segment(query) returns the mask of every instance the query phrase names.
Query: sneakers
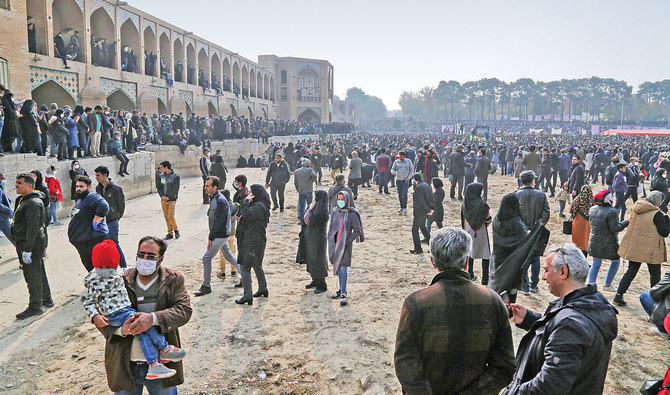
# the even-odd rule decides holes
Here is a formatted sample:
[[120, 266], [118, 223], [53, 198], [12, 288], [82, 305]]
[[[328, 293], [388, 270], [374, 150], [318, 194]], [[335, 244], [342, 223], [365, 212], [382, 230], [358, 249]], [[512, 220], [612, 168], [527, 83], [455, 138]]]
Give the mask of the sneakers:
[[341, 294], [340, 297], [340, 305], [343, 306], [347, 305], [348, 303], [347, 295], [345, 294]]
[[44, 311], [40, 308], [29, 308], [16, 315], [17, 320], [21, 320], [34, 316], [41, 315]]
[[172, 233], [168, 233], [164, 238], [165, 240], [169, 240], [174, 238], [173, 237]]
[[530, 294], [529, 290], [521, 290], [521, 293], [526, 296], [530, 295]]
[[201, 285], [200, 289], [193, 294], [197, 297], [202, 296], [208, 294], [210, 294], [212, 291], [210, 286], [207, 286]]
[[174, 233], [176, 239], [178, 239], [180, 236], [180, 232], [177, 230], [175, 230]]
[[235, 270], [231, 270], [231, 276], [235, 276], [237, 275], [237, 271]]
[[539, 291], [540, 290], [536, 287], [532, 287], [531, 289], [530, 287], [530, 292], [533, 293], [538, 293]]
[[225, 279], [226, 277], [226, 273], [224, 272], [221, 272], [217, 273], [217, 278], [221, 279]]
[[655, 326], [654, 326], [650, 328], [650, 331], [654, 334], [667, 340], [670, 340], [670, 334], [663, 332], [662, 332]]
[[153, 380], [167, 378], [174, 376], [177, 373], [176, 370], [168, 368], [160, 362], [156, 362], [149, 365], [147, 374], [145, 378], [148, 380]]
[[423, 252], [423, 250], [421, 250], [409, 249], [410, 253], [415, 254], [422, 254]]
[[334, 299], [340, 298], [341, 294], [341, 291], [339, 290], [337, 291], [332, 294], [331, 293], [331, 298]]
[[172, 345], [168, 345], [165, 349], [160, 351], [159, 362], [161, 363], [174, 362], [178, 362], [182, 360], [187, 354], [186, 350], [176, 347]]
[[397, 210], [398, 213], [402, 213], [403, 211], [403, 209], [401, 208]]
[[614, 298], [613, 301], [613, 303], [619, 306], [626, 306], [627, 304], [623, 299], [623, 295], [617, 293]]

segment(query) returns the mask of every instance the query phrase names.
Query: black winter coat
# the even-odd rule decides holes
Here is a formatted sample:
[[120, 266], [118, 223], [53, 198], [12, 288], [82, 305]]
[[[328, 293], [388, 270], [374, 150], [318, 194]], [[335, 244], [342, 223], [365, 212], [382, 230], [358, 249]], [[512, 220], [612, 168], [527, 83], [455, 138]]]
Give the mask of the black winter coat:
[[466, 165], [463, 152], [456, 151], [451, 154], [449, 160], [450, 164], [449, 168], [450, 170], [450, 174], [456, 177], [465, 176], [465, 169]]
[[269, 207], [264, 207], [265, 203], [257, 202], [251, 203], [245, 199], [241, 204], [241, 217], [237, 226], [236, 235], [238, 246], [238, 254], [237, 261], [240, 266], [245, 267], [258, 267], [262, 266], [267, 240], [266, 231], [268, 220]]
[[569, 293], [563, 298], [552, 301], [543, 316], [528, 309], [524, 321], [517, 326], [528, 331], [521, 341], [517, 351], [517, 370], [512, 382], [502, 394], [535, 394], [542, 393], [583, 395], [602, 394], [613, 342], [617, 335], [617, 311], [597, 289], [596, 285], [589, 285]]
[[299, 235], [299, 243], [296, 262], [307, 265], [307, 270], [313, 279], [322, 279], [328, 276], [328, 260], [327, 249], [328, 247], [327, 240], [328, 220], [323, 223], [319, 224], [310, 223], [309, 225], [302, 224], [301, 231]]
[[103, 188], [102, 184], [98, 184], [96, 187], [96, 192], [103, 197], [108, 204], [109, 208], [109, 211], [106, 217], [108, 223], [118, 220], [124, 215], [125, 209], [125, 198], [122, 187], [114, 183], [110, 180], [106, 188]]
[[584, 184], [585, 180], [585, 172], [584, 167], [581, 162], [572, 165], [572, 170], [569, 181], [569, 185], [568, 192], [571, 193], [574, 191], [578, 194], [581, 192], [581, 189]]
[[434, 209], [433, 198], [431, 188], [429, 185], [422, 181], [416, 185], [415, 190], [413, 196], [413, 216], [418, 218], [425, 217], [430, 211]]
[[588, 254], [597, 258], [615, 260], [620, 258], [618, 254], [619, 244], [617, 234], [627, 227], [627, 221], [619, 222], [618, 217], [617, 210], [611, 206], [595, 205], [589, 209], [590, 233], [588, 247]]
[[18, 250], [24, 252], [32, 252], [35, 248], [40, 246], [44, 247], [39, 241], [45, 241], [44, 221], [45, 211], [40, 192], [33, 192], [24, 197], [18, 197], [15, 202], [13, 222], [11, 229], [11, 233]]
[[440, 187], [435, 189], [433, 196], [434, 212], [432, 218], [434, 222], [442, 222], [444, 219], [444, 212], [443, 201], [445, 197], [445, 193], [444, 188]]

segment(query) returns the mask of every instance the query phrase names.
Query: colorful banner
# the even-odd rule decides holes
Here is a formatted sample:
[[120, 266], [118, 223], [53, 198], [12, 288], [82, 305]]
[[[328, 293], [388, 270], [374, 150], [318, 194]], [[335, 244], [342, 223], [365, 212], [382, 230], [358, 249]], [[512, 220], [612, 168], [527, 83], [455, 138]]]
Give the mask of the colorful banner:
[[533, 128], [529, 129], [529, 132], [532, 134], [538, 134], [544, 131], [542, 130], [544, 129], [531, 129]]
[[552, 128], [551, 130], [551, 134], [555, 134], [558, 135], [562, 134], [562, 128]]

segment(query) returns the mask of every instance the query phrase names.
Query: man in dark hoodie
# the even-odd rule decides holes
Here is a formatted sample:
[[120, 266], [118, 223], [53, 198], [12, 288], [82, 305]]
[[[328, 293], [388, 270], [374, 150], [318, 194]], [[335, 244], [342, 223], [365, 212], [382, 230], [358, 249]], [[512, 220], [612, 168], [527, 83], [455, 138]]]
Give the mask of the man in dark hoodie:
[[43, 313], [42, 306], [53, 307], [50, 289], [44, 266], [43, 259], [46, 243], [45, 227], [43, 226], [46, 214], [41, 197], [42, 193], [35, 190], [35, 180], [30, 173], [17, 174], [15, 187], [18, 196], [15, 205], [11, 229], [11, 235], [14, 241], [19, 260], [28, 289], [30, 297], [28, 308], [15, 316], [20, 320]]
[[73, 216], [68, 226], [68, 237], [70, 242], [77, 250], [80, 256], [82, 263], [88, 272], [93, 271], [92, 256], [93, 247], [105, 239], [108, 234], [108, 227], [105, 218], [109, 212], [109, 205], [102, 196], [92, 190], [90, 177], [85, 176], [78, 176], [76, 180], [75, 188], [77, 200], [72, 210]]
[[597, 289], [595, 285], [585, 285], [589, 266], [581, 250], [571, 242], [561, 247], [550, 248], [545, 262], [543, 279], [547, 282], [549, 291], [559, 298], [550, 303], [544, 316], [530, 310], [519, 304], [511, 304], [512, 320], [519, 327], [528, 331], [519, 344], [516, 358], [518, 369], [511, 383], [503, 394], [547, 393], [583, 395], [602, 394], [613, 342], [617, 335], [617, 311]]

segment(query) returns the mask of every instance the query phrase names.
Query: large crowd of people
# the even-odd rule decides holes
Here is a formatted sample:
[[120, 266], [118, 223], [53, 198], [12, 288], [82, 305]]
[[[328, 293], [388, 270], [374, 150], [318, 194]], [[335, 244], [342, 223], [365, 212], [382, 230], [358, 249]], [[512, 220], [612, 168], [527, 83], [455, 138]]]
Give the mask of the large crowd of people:
[[[220, 152], [211, 154], [206, 138], [246, 137], [267, 129], [279, 134], [306, 126], [287, 121], [247, 120], [173, 115], [150, 122], [163, 140], [178, 130], [193, 130], [204, 150], [198, 163], [203, 179], [203, 204], [208, 205], [208, 245], [203, 257], [203, 282], [194, 295], [202, 298], [212, 292], [212, 259], [221, 256], [217, 277], [240, 274], [241, 296], [234, 303], [252, 305], [255, 298], [271, 297], [262, 263], [268, 238], [267, 227], [272, 211], [289, 209], [284, 194], [291, 177], [298, 196], [296, 218], [301, 227], [296, 262], [305, 263], [312, 281], [304, 286], [318, 294], [328, 291], [327, 272], [335, 274], [335, 290], [328, 295], [344, 306], [354, 302], [347, 290], [348, 268], [356, 264], [356, 243], [366, 240], [364, 217], [356, 206], [360, 188], [376, 187], [378, 194], [398, 194], [398, 215], [406, 215], [411, 196], [413, 254], [424, 254], [426, 245], [437, 274], [429, 286], [408, 296], [401, 309], [394, 358], [397, 376], [405, 393], [477, 392], [595, 394], [603, 391], [613, 341], [617, 335], [616, 310], [599, 290], [613, 292], [612, 303], [625, 307], [624, 297], [643, 262], [649, 268], [650, 289], [639, 297], [657, 335], [669, 339], [670, 319], [668, 274], [661, 280], [661, 264], [667, 260], [665, 239], [670, 233], [667, 211], [670, 189], [666, 176], [670, 168], [669, 138], [569, 134], [549, 135], [492, 133], [484, 138], [469, 133], [347, 133], [325, 136], [319, 141], [268, 145], [265, 183], [250, 185], [244, 173], [233, 178], [234, 194], [224, 188], [228, 174]], [[161, 266], [168, 240], [181, 237], [175, 217], [181, 180], [168, 161], [161, 163], [156, 175], [156, 186], [167, 229], [165, 238], [148, 236], [139, 241], [134, 268], [128, 265], [118, 240], [119, 224], [125, 205], [122, 188], [110, 181], [107, 166], [94, 169], [98, 187], [94, 191], [85, 169], [75, 160], [70, 174], [75, 207], [67, 233], [87, 271], [86, 312], [107, 338], [106, 367], [111, 390], [131, 390], [139, 385], [173, 387], [183, 383], [183, 350], [176, 329], [188, 322], [192, 312], [182, 273]], [[39, 171], [19, 174], [14, 181], [18, 198], [13, 207], [6, 194], [0, 192], [0, 228], [14, 244], [28, 287], [29, 307], [16, 318], [26, 319], [53, 305], [43, 262], [49, 226], [59, 225], [50, 208], [63, 195], [49, 168], [45, 179]], [[572, 243], [548, 247], [551, 237], [546, 225], [553, 214], [548, 199], [559, 200], [565, 233], [571, 234]], [[542, 315], [522, 306], [519, 296], [539, 292], [540, 279], [546, 281], [550, 293], [557, 297]], [[502, 197], [497, 213], [491, 212], [488, 177], [496, 173], [517, 181]], [[462, 206], [459, 223], [446, 223], [443, 202], [448, 198]], [[87, 113], [85, 124], [99, 131], [104, 108]], [[510, 322], [527, 331], [514, 355]], [[611, 261], [602, 288], [597, 285], [602, 260]], [[620, 260], [628, 260], [628, 270], [615, 286]], [[143, 123], [140, 114], [129, 114], [126, 125]], [[82, 117], [76, 110], [68, 116], [76, 128]], [[155, 298], [160, 287], [172, 296], [161, 301]], [[128, 139], [124, 149], [136, 150], [133, 139]], [[257, 162], [241, 158], [240, 168]], [[325, 191], [315, 187], [333, 182]], [[24, 146], [35, 143], [23, 136]], [[253, 291], [252, 270], [258, 286]], [[150, 332], [160, 325], [160, 335]], [[616, 234], [625, 231], [620, 243]]]

